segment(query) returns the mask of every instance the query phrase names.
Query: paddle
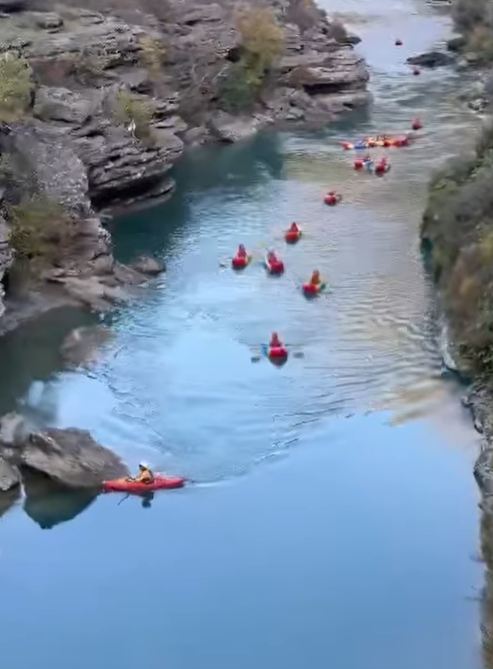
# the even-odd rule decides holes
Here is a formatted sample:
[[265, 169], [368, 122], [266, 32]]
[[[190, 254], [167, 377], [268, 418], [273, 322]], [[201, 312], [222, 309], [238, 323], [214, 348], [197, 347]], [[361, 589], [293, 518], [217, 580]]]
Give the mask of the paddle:
[[117, 506], [118, 506], [124, 501], [128, 498], [129, 498], [131, 494], [129, 493], [128, 493], [118, 502]]

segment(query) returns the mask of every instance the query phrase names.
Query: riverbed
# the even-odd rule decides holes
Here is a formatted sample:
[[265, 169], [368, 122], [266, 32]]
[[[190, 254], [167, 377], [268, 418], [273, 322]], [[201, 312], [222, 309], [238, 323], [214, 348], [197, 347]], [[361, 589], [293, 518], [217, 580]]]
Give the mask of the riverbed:
[[[321, 133], [266, 133], [244, 145], [193, 150], [176, 166], [177, 195], [166, 205], [117, 220], [113, 229], [117, 256], [124, 261], [139, 252], [154, 252], [167, 263], [167, 275], [152, 281], [138, 300], [109, 319], [115, 336], [89, 371], [63, 372], [57, 352], [62, 336], [83, 317], [75, 312], [54, 312], [0, 342], [2, 412], [17, 406], [49, 425], [83, 427], [134, 465], [144, 458], [158, 470], [182, 473], [194, 482], [186, 489], [145, 500], [106, 495], [91, 503], [58, 497], [23, 511], [21, 503], [0, 520], [0, 565], [2, 656], [8, 669], [112, 667], [134, 669], [149, 661], [175, 669], [298, 669], [303, 666], [357, 669], [369, 665], [383, 669], [459, 669], [480, 667], [478, 594], [484, 579], [478, 553], [478, 497], [471, 470], [479, 446], [468, 415], [459, 408], [460, 386], [442, 367], [438, 343], [438, 309], [419, 252], [418, 227], [430, 175], [478, 123], [457, 101], [458, 77], [441, 69], [413, 77], [404, 59], [443, 41], [450, 30], [447, 16], [421, 2], [380, 0], [362, 14], [362, 2], [337, 0], [329, 10], [340, 10], [363, 41], [358, 48], [371, 65], [374, 104], [370, 114], [357, 113]], [[419, 115], [425, 127], [411, 148], [387, 152], [393, 168], [382, 180], [351, 170], [352, 155], [339, 149], [339, 138], [408, 130], [412, 116]], [[274, 328], [299, 354], [279, 368], [252, 358]], [[287, 269], [283, 278], [267, 277], [260, 262], [264, 249], [273, 245], [282, 253]], [[240, 276], [223, 267], [240, 241], [254, 252], [254, 262]], [[316, 267], [328, 281], [328, 291], [307, 303], [299, 286]], [[306, 232], [298, 246], [284, 248], [281, 231], [296, 219]], [[322, 194], [329, 188], [342, 192], [344, 201], [334, 209], [322, 205]]]

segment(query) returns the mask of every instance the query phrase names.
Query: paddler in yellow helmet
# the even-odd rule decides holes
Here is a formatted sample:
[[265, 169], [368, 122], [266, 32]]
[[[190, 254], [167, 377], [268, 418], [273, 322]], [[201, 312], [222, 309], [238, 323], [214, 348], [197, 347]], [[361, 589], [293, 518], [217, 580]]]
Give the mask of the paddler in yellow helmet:
[[139, 470], [136, 476], [132, 480], [136, 482], [148, 484], [152, 483], [154, 481], [154, 477], [153, 473], [146, 462], [139, 462]]

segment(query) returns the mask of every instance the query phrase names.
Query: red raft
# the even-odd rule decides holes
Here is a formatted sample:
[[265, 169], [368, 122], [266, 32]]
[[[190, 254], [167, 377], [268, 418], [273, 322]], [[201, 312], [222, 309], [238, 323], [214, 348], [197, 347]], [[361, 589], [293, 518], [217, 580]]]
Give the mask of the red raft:
[[233, 269], [243, 269], [249, 264], [250, 260], [250, 256], [240, 256], [236, 255], [232, 258], [231, 262]]
[[330, 206], [333, 206], [339, 203], [341, 199], [340, 195], [332, 191], [326, 194], [324, 198], [324, 203]]
[[185, 478], [177, 476], [165, 476], [157, 474], [151, 483], [146, 483], [129, 480], [124, 478], [105, 481], [103, 483], [103, 491], [108, 492], [124, 492], [137, 494], [164, 489], [176, 489], [185, 486]]
[[300, 238], [302, 233], [300, 229], [298, 227], [298, 230], [296, 230], [288, 229], [284, 234], [284, 238], [287, 243], [291, 243], [292, 244], [297, 242]]
[[288, 354], [287, 350], [284, 346], [280, 345], [282, 346], [272, 346], [268, 348], [267, 354], [269, 358], [278, 359], [282, 359], [286, 358]]
[[267, 256], [265, 259], [265, 264], [267, 271], [271, 274], [282, 274], [284, 271], [284, 265], [283, 261], [278, 258], [274, 260], [270, 260]]

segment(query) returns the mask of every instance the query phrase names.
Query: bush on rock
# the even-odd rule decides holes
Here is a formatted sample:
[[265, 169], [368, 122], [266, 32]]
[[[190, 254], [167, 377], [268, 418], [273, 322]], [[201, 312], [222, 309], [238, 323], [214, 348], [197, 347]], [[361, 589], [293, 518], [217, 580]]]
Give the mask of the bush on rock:
[[33, 85], [31, 78], [31, 69], [27, 60], [19, 57], [10, 52], [0, 55], [0, 121], [11, 122], [20, 119], [31, 105], [31, 97]]
[[218, 96], [222, 106], [226, 111], [237, 112], [248, 110], [254, 105], [262, 88], [266, 76], [273, 65], [282, 52], [283, 44], [283, 32], [272, 11], [266, 8], [251, 8], [240, 11], [237, 16], [236, 26], [240, 36], [241, 44], [240, 57], [238, 61], [230, 65], [220, 83]]

